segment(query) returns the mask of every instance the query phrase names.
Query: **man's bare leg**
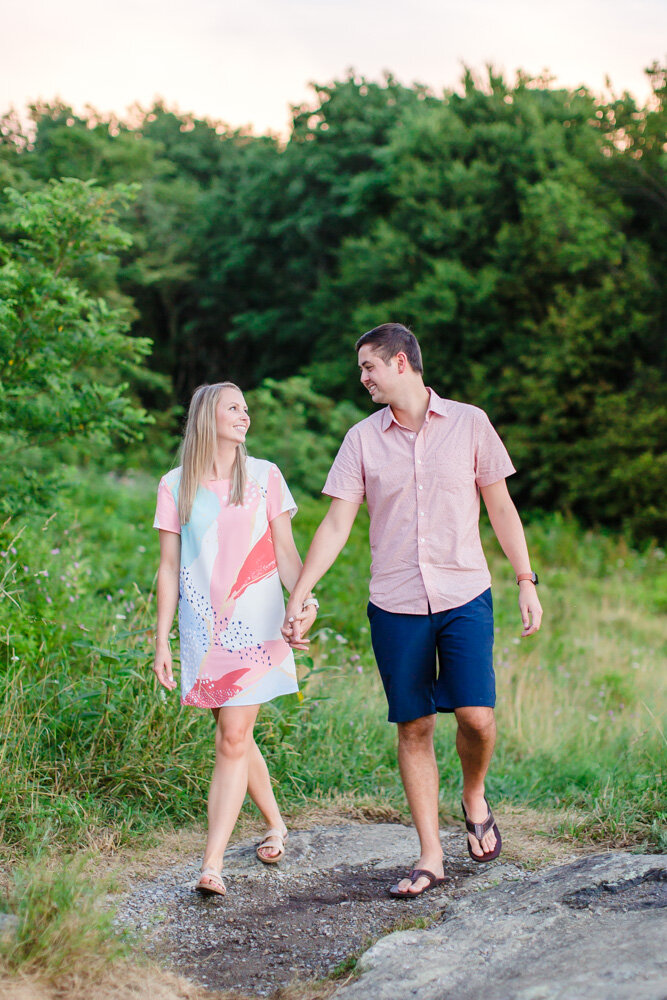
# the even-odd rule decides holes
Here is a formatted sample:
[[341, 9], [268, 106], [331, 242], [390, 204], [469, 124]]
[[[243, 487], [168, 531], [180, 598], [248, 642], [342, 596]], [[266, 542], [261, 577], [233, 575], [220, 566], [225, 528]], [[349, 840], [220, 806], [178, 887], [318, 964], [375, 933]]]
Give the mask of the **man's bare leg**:
[[[474, 823], [484, 823], [489, 811], [485, 802], [485, 779], [490, 763], [495, 743], [496, 731], [495, 719], [493, 709], [486, 707], [465, 707], [456, 709], [455, 713], [458, 725], [456, 740], [457, 751], [460, 758], [463, 775], [463, 801], [469, 820]], [[467, 834], [473, 853], [479, 857], [493, 850], [496, 843], [496, 837], [493, 830], [489, 830], [480, 843], [473, 835]]]
[[[413, 820], [419, 837], [421, 854], [415, 867], [430, 871], [440, 879], [443, 875], [443, 858], [439, 832], [438, 805], [439, 777], [433, 742], [436, 715], [431, 715], [398, 725], [398, 761], [403, 784]], [[409, 891], [415, 894], [428, 885], [428, 880], [420, 877]], [[407, 878], [398, 883], [400, 890], [408, 890], [411, 881]]]

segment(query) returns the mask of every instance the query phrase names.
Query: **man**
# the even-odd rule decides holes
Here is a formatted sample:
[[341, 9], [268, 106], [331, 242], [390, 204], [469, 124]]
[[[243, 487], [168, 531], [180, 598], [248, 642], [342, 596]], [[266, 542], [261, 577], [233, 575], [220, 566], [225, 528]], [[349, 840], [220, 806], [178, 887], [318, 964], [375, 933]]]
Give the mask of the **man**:
[[454, 712], [457, 722], [456, 744], [463, 773], [462, 806], [468, 832], [468, 850], [473, 861], [485, 862], [498, 856], [502, 840], [485, 796], [485, 779], [495, 743], [495, 684], [492, 661], [493, 619], [489, 573], [479, 537], [480, 492], [485, 502], [494, 531], [517, 576], [523, 637], [539, 630], [542, 613], [520, 519], [504, 481], [515, 470], [502, 443], [482, 409], [439, 397], [424, 385], [421, 352], [415, 336], [401, 324], [386, 323], [364, 334], [356, 343], [362, 383], [381, 410], [355, 425], [346, 435], [322, 491], [333, 500], [315, 535], [287, 608], [282, 634], [294, 644], [303, 644], [300, 626], [303, 601], [335, 560], [345, 544], [361, 502], [366, 498], [370, 516], [371, 572], [369, 616], [373, 648], [389, 705], [389, 721], [397, 723], [399, 769], [420, 843], [421, 856], [412, 872], [389, 890], [394, 897], [414, 897], [442, 882], [444, 871], [438, 819], [439, 778], [433, 741], [436, 712]]

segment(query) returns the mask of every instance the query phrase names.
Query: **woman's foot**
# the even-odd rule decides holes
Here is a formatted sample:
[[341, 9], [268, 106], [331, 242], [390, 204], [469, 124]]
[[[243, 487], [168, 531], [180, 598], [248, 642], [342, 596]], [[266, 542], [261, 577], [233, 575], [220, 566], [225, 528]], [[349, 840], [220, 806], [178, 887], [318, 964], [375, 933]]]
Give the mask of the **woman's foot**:
[[200, 878], [194, 889], [204, 895], [218, 895], [222, 896], [226, 895], [226, 888], [219, 873], [214, 868], [205, 866], [201, 871]]
[[258, 845], [256, 849], [256, 853], [259, 860], [266, 864], [271, 864], [279, 862], [283, 857], [285, 853], [285, 844], [288, 839], [288, 833], [285, 826], [281, 829], [275, 828], [270, 828]]

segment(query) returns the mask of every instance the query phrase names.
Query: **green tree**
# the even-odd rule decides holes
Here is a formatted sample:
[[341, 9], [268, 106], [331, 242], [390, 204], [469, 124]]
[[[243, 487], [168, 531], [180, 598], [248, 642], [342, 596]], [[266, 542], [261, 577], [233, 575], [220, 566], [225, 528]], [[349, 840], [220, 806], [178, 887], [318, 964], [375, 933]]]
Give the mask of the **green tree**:
[[7, 188], [5, 222], [14, 234], [14, 241], [0, 244], [0, 435], [6, 467], [2, 502], [7, 510], [15, 512], [22, 496], [26, 502], [38, 500], [57, 476], [63, 445], [74, 444], [77, 456], [94, 455], [120, 441], [135, 440], [152, 417], [129, 396], [129, 382], [149, 378], [141, 365], [151, 349], [148, 339], [128, 336], [130, 317], [125, 306], [114, 306], [84, 290], [78, 276], [89, 268], [114, 265], [115, 255], [129, 244], [129, 236], [115, 224], [116, 211], [127, 205], [135, 193], [129, 186], [117, 185], [106, 191], [90, 182], [69, 179], [50, 182], [45, 188], [26, 194]]

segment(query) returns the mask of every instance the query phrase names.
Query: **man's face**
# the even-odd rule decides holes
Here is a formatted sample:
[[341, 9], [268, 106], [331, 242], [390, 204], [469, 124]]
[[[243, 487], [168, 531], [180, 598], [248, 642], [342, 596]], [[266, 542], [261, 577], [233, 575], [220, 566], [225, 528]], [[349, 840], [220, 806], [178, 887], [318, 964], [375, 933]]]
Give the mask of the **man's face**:
[[362, 384], [367, 390], [375, 403], [386, 405], [390, 400], [391, 392], [398, 374], [396, 360], [392, 359], [388, 364], [374, 351], [371, 345], [362, 345], [358, 353], [358, 361], [361, 373], [360, 378]]

